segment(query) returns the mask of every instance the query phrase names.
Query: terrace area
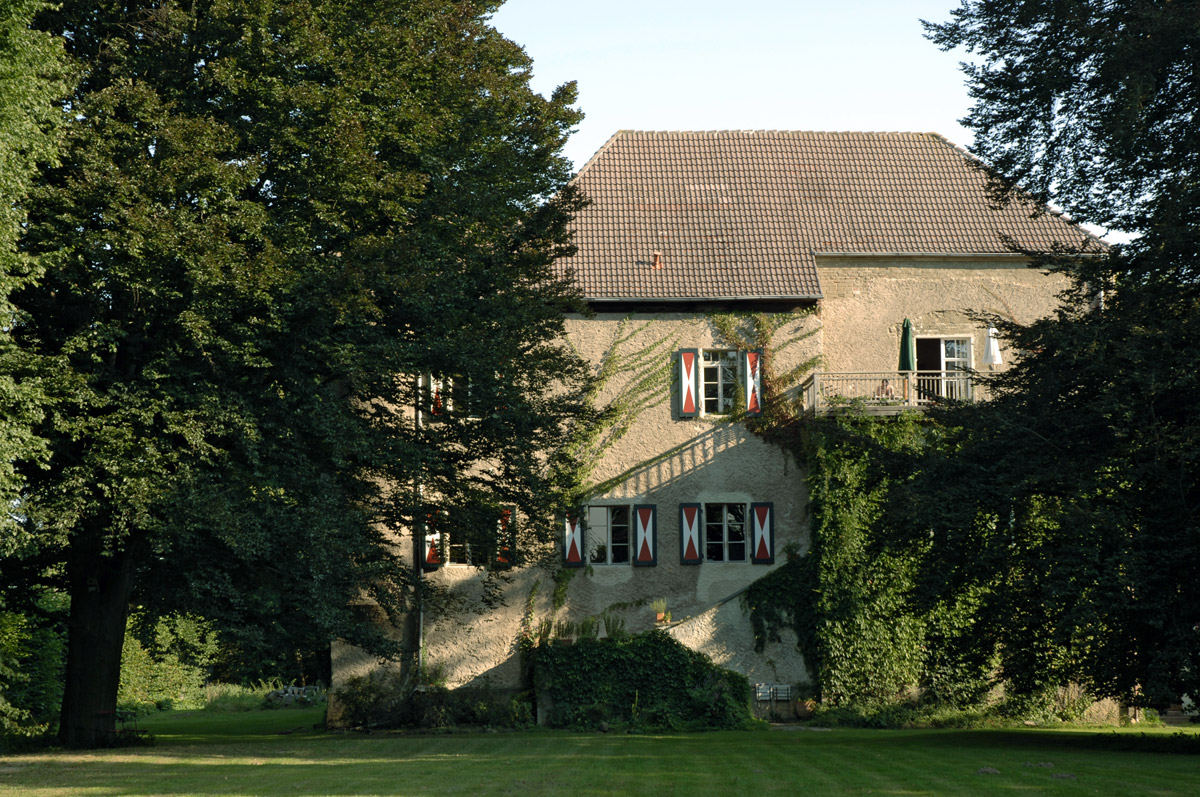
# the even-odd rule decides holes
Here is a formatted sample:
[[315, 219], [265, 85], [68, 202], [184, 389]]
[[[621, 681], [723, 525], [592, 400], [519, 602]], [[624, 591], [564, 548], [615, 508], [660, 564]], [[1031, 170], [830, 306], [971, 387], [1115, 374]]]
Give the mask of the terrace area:
[[819, 416], [855, 408], [869, 415], [896, 415], [907, 410], [921, 410], [938, 401], [973, 401], [981, 397], [981, 386], [975, 383], [972, 372], [964, 370], [941, 371], [847, 372], [818, 372], [809, 377], [801, 386], [800, 390], [805, 414]]

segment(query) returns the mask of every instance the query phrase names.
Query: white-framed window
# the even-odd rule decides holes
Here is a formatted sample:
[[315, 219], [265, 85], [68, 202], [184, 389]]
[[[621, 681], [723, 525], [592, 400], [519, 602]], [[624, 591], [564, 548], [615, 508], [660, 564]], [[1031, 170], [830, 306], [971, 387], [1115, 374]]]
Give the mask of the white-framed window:
[[592, 505], [587, 508], [587, 540], [590, 545], [588, 560], [590, 564], [629, 564], [631, 560], [632, 536], [632, 518], [631, 507], [627, 505]]
[[488, 566], [488, 552], [489, 546], [478, 544], [472, 545], [465, 534], [459, 534], [443, 533], [443, 539], [446, 550], [446, 561], [448, 565], [459, 565], [479, 567]]
[[469, 514], [452, 523], [450, 513], [443, 509], [436, 509], [427, 514], [423, 530], [425, 538], [423, 561], [424, 570], [433, 570], [444, 565], [469, 566], [479, 568], [506, 569], [514, 565], [516, 554], [516, 508], [512, 506], [500, 506], [497, 510], [494, 529], [474, 528], [469, 529], [463, 524], [473, 522]]
[[746, 503], [704, 503], [705, 560], [709, 562], [748, 562], [747, 525]]
[[425, 380], [428, 414], [429, 420], [443, 420], [450, 416], [470, 417], [472, 413], [470, 380], [466, 377], [428, 375]]
[[707, 415], [724, 415], [733, 412], [738, 380], [738, 354], [737, 350], [707, 349], [702, 351], [701, 366], [701, 380], [703, 413]]

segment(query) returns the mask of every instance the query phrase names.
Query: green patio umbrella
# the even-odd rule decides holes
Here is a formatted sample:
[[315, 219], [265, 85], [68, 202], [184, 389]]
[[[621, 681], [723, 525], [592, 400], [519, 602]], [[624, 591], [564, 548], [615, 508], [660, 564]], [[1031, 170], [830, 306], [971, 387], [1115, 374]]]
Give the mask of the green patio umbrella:
[[905, 318], [903, 324], [900, 344], [899, 367], [899, 371], [903, 372], [916, 370], [915, 342], [911, 323], [909, 319]]

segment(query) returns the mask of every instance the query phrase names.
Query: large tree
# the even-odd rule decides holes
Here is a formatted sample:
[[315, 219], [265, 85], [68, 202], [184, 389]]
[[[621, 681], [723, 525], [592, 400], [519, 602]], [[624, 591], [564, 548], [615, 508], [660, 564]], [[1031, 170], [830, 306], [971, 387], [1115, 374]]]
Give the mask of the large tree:
[[[494, 529], [501, 505], [516, 504], [527, 518], [545, 514], [555, 494], [539, 450], [555, 447], [584, 369], [561, 342], [563, 310], [576, 306], [570, 287], [552, 279], [548, 265], [568, 248], [566, 222], [575, 204], [560, 147], [578, 118], [570, 85], [546, 99], [530, 91], [528, 57], [486, 23], [496, 4], [477, 0], [257, 0], [67, 2], [41, 17], [42, 28], [61, 36], [83, 70], [61, 166], [47, 172], [33, 204], [25, 247], [54, 260], [41, 281], [16, 297], [27, 318], [15, 331], [24, 347], [54, 361], [56, 403], [41, 431], [51, 442], [51, 469], [29, 472], [27, 525], [40, 543], [25, 559], [26, 571], [61, 576], [71, 597], [67, 674], [60, 738], [69, 745], [94, 745], [111, 733], [124, 624], [131, 599], [160, 611], [186, 607], [213, 618], [246, 656], [275, 656], [299, 639], [346, 638], [385, 654], [396, 648], [351, 605], [370, 598], [396, 621], [412, 596], [395, 531], [437, 523], [484, 537]], [[470, 395], [471, 411], [441, 412], [438, 424], [415, 425], [410, 408], [436, 400], [417, 383], [425, 373], [454, 378]]]
[[973, 60], [965, 68], [974, 105], [964, 123], [977, 134], [973, 151], [997, 169], [997, 198], [1024, 190], [1086, 222], [1130, 234], [1132, 240], [1105, 253], [1063, 251], [1034, 260], [1072, 278], [1057, 315], [1025, 326], [994, 318], [1019, 353], [1013, 367], [993, 382], [994, 400], [978, 407], [957, 409], [942, 418], [957, 431], [944, 453], [919, 463], [925, 474], [901, 500], [915, 527], [934, 529], [927, 584], [933, 594], [986, 593], [974, 639], [1001, 652], [1007, 675], [1024, 690], [1076, 678], [1099, 694], [1162, 705], [1200, 690], [1200, 469], [1200, 377], [1194, 344], [1200, 339], [1200, 3], [1195, 0], [973, 0], [962, 4], [946, 24], [927, 25], [932, 39], [944, 48], [965, 47]]

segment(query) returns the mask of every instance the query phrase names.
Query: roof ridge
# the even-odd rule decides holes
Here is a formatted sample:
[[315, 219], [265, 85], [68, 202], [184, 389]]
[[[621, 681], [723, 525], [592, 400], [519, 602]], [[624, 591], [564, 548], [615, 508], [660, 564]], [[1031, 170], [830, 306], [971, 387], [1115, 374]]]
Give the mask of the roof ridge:
[[766, 134], [826, 136], [831, 135], [904, 136], [931, 136], [939, 138], [953, 145], [945, 136], [936, 132], [928, 131], [882, 130], [815, 130], [768, 128], [722, 128], [720, 129], [688, 130], [668, 129], [620, 129], [613, 134], [597, 153], [602, 150], [615, 139], [627, 134], [646, 135], [709, 135], [732, 134]]

